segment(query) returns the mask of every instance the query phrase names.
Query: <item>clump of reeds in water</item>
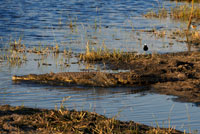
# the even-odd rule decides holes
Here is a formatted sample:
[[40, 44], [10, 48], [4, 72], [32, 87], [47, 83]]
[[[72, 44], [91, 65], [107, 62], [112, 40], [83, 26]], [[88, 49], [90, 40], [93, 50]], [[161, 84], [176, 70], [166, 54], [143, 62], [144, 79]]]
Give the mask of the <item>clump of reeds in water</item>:
[[[183, 2], [192, 2], [192, 0], [170, 0], [170, 1]], [[194, 0], [194, 2], [200, 2], [200, 0]]]
[[26, 54], [22, 53], [18, 53], [17, 50], [19, 49], [23, 52], [25, 51], [23, 51], [25, 48], [24, 44], [21, 43], [21, 39], [20, 38], [17, 42], [16, 39], [14, 42], [10, 43], [9, 48], [8, 48], [4, 50], [3, 48], [1, 55], [3, 61], [7, 61], [7, 64], [11, 66], [20, 66], [24, 63], [25, 63], [27, 59]]
[[[97, 48], [97, 50], [93, 49], [95, 48], [90, 48], [89, 42], [87, 42], [86, 48], [86, 52], [82, 54], [80, 54], [79, 58], [81, 59], [79, 60], [88, 61], [101, 61], [109, 59], [112, 60], [122, 60], [129, 57], [126, 56], [131, 56], [131, 54], [127, 55], [125, 52], [118, 50], [114, 49], [113, 51], [108, 50], [108, 49], [104, 44], [103, 47]], [[133, 52], [132, 55], [134, 55]]]
[[[50, 64], [42, 63], [48, 56], [52, 56], [49, 54], [57, 55], [61, 53], [63, 54], [62, 60], [64, 56], [64, 58], [70, 58], [72, 53], [71, 51], [67, 51], [65, 48], [63, 51], [60, 51], [59, 45], [57, 44], [54, 46], [39, 45], [38, 47], [27, 48], [22, 42], [21, 38], [17, 39], [19, 40], [15, 40], [9, 43], [8, 47], [3, 48], [1, 51], [2, 51], [0, 54], [0, 62], [6, 61], [9, 66], [14, 67], [19, 67], [25, 63], [29, 60], [27, 57], [27, 53], [31, 54], [35, 54], [38, 56], [40, 56], [40, 58], [38, 62], [39, 67], [40, 65], [40, 64], [44, 65], [48, 65]], [[62, 64], [64, 64], [63, 62]]]
[[[165, 8], [164, 7], [160, 9], [156, 12], [156, 11], [152, 9], [144, 15], [145, 17], [150, 18], [164, 18], [168, 17], [168, 14], [170, 14], [170, 17], [173, 19], [184, 20], [188, 20], [190, 17], [192, 8], [191, 5], [187, 4], [183, 5], [180, 5], [175, 7], [171, 7], [171, 10], [168, 10]], [[193, 14], [192, 18], [199, 19], [200, 19], [200, 7], [198, 3], [197, 5], [195, 5], [193, 10]]]
[[52, 47], [50, 46], [40, 45], [37, 47], [29, 48], [25, 48], [27, 47], [23, 44], [22, 43], [21, 38], [19, 38], [17, 42], [15, 39], [15, 41], [10, 43], [8, 50], [17, 52], [18, 53], [35, 53], [40, 55], [40, 54], [44, 55], [42, 54], [57, 53], [66, 53], [65, 49], [64, 51], [60, 51], [59, 45], [57, 43], [56, 45]]
[[[184, 20], [188, 20], [191, 14], [192, 7], [190, 5], [186, 4], [187, 5], [183, 5], [177, 6], [173, 8], [171, 8], [171, 12], [170, 14], [171, 18], [176, 19]], [[200, 19], [200, 6], [196, 5], [198, 6], [194, 6], [193, 13], [192, 17], [196, 19]]]
[[146, 12], [148, 13], [144, 15], [145, 17], [150, 18], [166, 18], [168, 14], [168, 12], [166, 8], [164, 7], [162, 8], [160, 8], [157, 12], [152, 9], [148, 12]]

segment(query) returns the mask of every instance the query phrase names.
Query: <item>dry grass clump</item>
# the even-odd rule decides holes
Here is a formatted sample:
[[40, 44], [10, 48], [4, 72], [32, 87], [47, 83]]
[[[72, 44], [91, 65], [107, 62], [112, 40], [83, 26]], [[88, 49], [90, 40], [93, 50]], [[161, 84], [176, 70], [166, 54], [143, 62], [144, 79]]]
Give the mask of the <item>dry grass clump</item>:
[[89, 42], [88, 44], [87, 42], [86, 48], [86, 52], [79, 55], [80, 60], [90, 62], [95, 61], [95, 62], [107, 60], [114, 61], [130, 61], [128, 60], [133, 59], [137, 56], [135, 52], [124, 52], [121, 50], [117, 50], [115, 49], [111, 51], [109, 50], [108, 49], [105, 45], [103, 47], [99, 48], [96, 51], [94, 48], [90, 48]]
[[[170, 1], [183, 2], [192, 2], [192, 0], [170, 0]], [[200, 0], [194, 0], [194, 2], [200, 2]]]
[[[171, 8], [171, 10], [170, 14], [171, 18], [176, 19], [184, 20], [188, 20], [191, 14], [192, 7], [189, 5], [188, 4], [184, 5], [176, 6], [175, 8]], [[192, 17], [196, 19], [200, 19], [200, 7], [199, 5], [195, 5], [197, 6], [194, 6], [193, 12], [193, 16]]]
[[[154, 10], [153, 9], [146, 13], [144, 16], [148, 18], [164, 18], [168, 17], [168, 14], [170, 14], [170, 16], [172, 19], [181, 20], [189, 20], [191, 13], [192, 8], [191, 5], [187, 4], [183, 5], [180, 5], [173, 8], [173, 6], [169, 12], [165, 7], [164, 9], [164, 7], [158, 10], [157, 12]], [[200, 19], [200, 7], [198, 3], [196, 6], [195, 4], [193, 11], [193, 15], [192, 17], [196, 19]]]
[[120, 121], [113, 118], [106, 118], [106, 117], [93, 112], [81, 111], [77, 111], [73, 110], [71, 111], [62, 109], [58, 110], [50, 110], [40, 109], [26, 108], [22, 106], [18, 107], [12, 107], [8, 105], [0, 106], [0, 133], [44, 133], [48, 134], [53, 133], [60, 133], [64, 134], [75, 133], [80, 133], [103, 134], [109, 134], [113, 133], [124, 134], [141, 134], [148, 133], [157, 134], [161, 133], [178, 134], [183, 132], [178, 131], [174, 129], [162, 129], [158, 128], [158, 129], [141, 124], [133, 122], [134, 121], [124, 122]]
[[168, 12], [166, 8], [164, 7], [160, 9], [157, 11], [157, 12], [153, 10], [153, 9], [148, 12], [146, 12], [148, 13], [144, 15], [145, 17], [150, 18], [166, 18], [168, 14]]

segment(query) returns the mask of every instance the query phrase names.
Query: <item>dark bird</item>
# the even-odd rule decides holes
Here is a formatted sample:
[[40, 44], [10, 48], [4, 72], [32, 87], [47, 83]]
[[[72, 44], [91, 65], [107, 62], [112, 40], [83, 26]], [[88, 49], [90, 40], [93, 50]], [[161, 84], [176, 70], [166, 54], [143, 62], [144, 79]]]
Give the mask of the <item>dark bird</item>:
[[148, 46], [145, 44], [143, 48], [144, 51], [147, 51], [148, 50]]

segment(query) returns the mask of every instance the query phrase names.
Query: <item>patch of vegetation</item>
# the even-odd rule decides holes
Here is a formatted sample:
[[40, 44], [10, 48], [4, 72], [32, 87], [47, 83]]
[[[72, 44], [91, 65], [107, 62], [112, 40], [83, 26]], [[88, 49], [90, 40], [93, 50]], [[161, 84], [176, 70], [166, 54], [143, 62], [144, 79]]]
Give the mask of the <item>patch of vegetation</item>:
[[0, 133], [44, 133], [48, 134], [53, 133], [61, 133], [65, 134], [72, 133], [80, 133], [103, 134], [108, 134], [112, 133], [123, 134], [141, 134], [148, 133], [155, 134], [164, 133], [173, 134], [177, 134], [184, 133], [171, 128], [166, 128], [168, 129], [150, 127], [142, 124], [136, 123], [132, 121], [126, 122], [119, 121], [114, 118], [106, 118], [106, 117], [93, 112], [83, 111], [78, 111], [72, 110], [70, 111], [63, 108], [58, 110], [54, 110], [38, 109], [28, 108], [21, 106], [14, 107], [7, 105], [2, 105], [0, 108]]
[[168, 12], [166, 8], [164, 7], [160, 9], [157, 11], [157, 12], [152, 9], [144, 15], [145, 17], [150, 18], [166, 18], [168, 16]]
[[80, 54], [79, 56], [80, 60], [85, 61], [91, 62], [95, 61], [95, 62], [99, 61], [103, 61], [108, 59], [112, 61], [120, 61], [122, 60], [127, 61], [133, 58], [135, 58], [136, 54], [135, 52], [124, 52], [121, 50], [115, 50], [117, 49], [112, 50], [112, 51], [107, 48], [105, 44], [103, 44], [103, 47], [96, 48], [98, 49], [96, 51], [93, 47], [92, 49], [91, 46], [88, 41], [86, 48], [86, 52], [84, 54]]
[[[157, 12], [154, 10], [153, 9], [146, 13], [144, 16], [148, 18], [164, 18], [168, 17], [168, 13], [172, 19], [181, 20], [186, 21], [184, 20], [189, 20], [191, 13], [192, 7], [188, 4], [184, 4], [186, 5], [180, 5], [173, 8], [170, 9], [172, 10], [168, 10], [165, 8], [164, 7], [158, 10]], [[193, 11], [193, 15], [192, 17], [196, 19], [200, 19], [200, 7], [199, 5], [195, 5]]]
[[[6, 62], [6, 64], [10, 67], [20, 67], [29, 61], [32, 60], [30, 57], [33, 57], [29, 55], [33, 55], [34, 56], [38, 59], [34, 59], [34, 62], [35, 61], [39, 61], [35, 63], [39, 65], [37, 66], [40, 67], [40, 65], [50, 66], [51, 64], [46, 63], [46, 59], [50, 56], [54, 57], [55, 59], [56, 65], [58, 64], [61, 66], [66, 67], [70, 65], [67, 63], [67, 59], [70, 59], [72, 56], [72, 52], [69, 48], [69, 50], [63, 49], [65, 50], [60, 50], [59, 46], [57, 43], [54, 47], [50, 46], [42, 45], [41, 44], [37, 47], [33, 47], [29, 48], [24, 45], [26, 44], [23, 44], [21, 38], [20, 38], [17, 40], [11, 41], [8, 46], [6, 46], [0, 50], [0, 62]], [[57, 55], [61, 55], [60, 57]]]
[[[170, 1], [183, 2], [192, 2], [192, 0], [170, 0]], [[200, 0], [194, 0], [194, 2], [200, 2]]]
[[[171, 8], [171, 10], [170, 15], [172, 19], [188, 20], [191, 14], [192, 7], [189, 5], [188, 4], [184, 5], [176, 6], [175, 8]], [[194, 6], [193, 12], [193, 16], [192, 17], [196, 19], [200, 19], [200, 7], [199, 5], [195, 5], [197, 6]]]

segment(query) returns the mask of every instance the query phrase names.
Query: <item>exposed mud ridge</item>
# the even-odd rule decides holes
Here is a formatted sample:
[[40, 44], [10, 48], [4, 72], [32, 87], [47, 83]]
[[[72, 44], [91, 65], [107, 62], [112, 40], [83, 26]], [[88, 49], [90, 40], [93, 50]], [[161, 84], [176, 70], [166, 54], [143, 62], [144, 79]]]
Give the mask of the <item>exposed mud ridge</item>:
[[133, 71], [137, 73], [137, 75], [148, 76], [153, 76], [146, 78], [146, 81], [152, 80], [150, 87], [152, 92], [178, 96], [180, 101], [194, 102], [199, 105], [200, 99], [200, 52], [178, 52], [180, 53], [157, 54], [141, 55], [137, 55], [126, 53], [120, 55], [117, 59], [113, 55], [107, 56], [103, 56], [109, 54], [102, 54], [101, 56], [97, 55], [97, 59], [93, 58], [87, 58], [87, 55], [81, 59], [85, 61], [92, 63], [103, 63], [107, 69], [122, 70], [128, 70]]
[[10, 134], [8, 133], [16, 134], [29, 134], [38, 133], [51, 134], [55, 133], [56, 134], [60, 133], [64, 134], [85, 133], [98, 134], [100, 133], [105, 134], [109, 133], [126, 134], [141, 134], [148, 133], [155, 134], [159, 133], [172, 134], [180, 134], [184, 132], [176, 130], [172, 128], [155, 128], [131, 121], [128, 122], [116, 120], [115, 118], [106, 118], [106, 117], [93, 112], [83, 111], [78, 111], [72, 110], [70, 111], [63, 108], [56, 110], [48, 110], [44, 109], [28, 108], [21, 106], [14, 107], [7, 105], [2, 105], [0, 108], [0, 134]]
[[200, 102], [200, 52], [179, 52], [181, 53], [157, 54], [141, 55], [125, 54], [116, 60], [111, 56], [104, 58], [104, 55], [98, 56], [98, 58], [93, 57], [92, 60], [87, 58], [82, 55], [85, 61], [90, 63], [99, 64], [104, 63], [108, 69], [113, 69], [117, 70], [121, 69], [130, 70], [129, 72], [114, 73], [94, 72], [75, 72], [53, 73], [37, 75], [33, 74], [22, 76], [13, 76], [13, 81], [29, 81], [42, 83], [54, 85], [69, 85], [69, 84], [93, 86], [107, 87], [120, 86], [135, 86], [142, 85], [149, 86], [150, 91], [165, 94], [178, 96], [183, 101], [193, 102], [197, 103]]

